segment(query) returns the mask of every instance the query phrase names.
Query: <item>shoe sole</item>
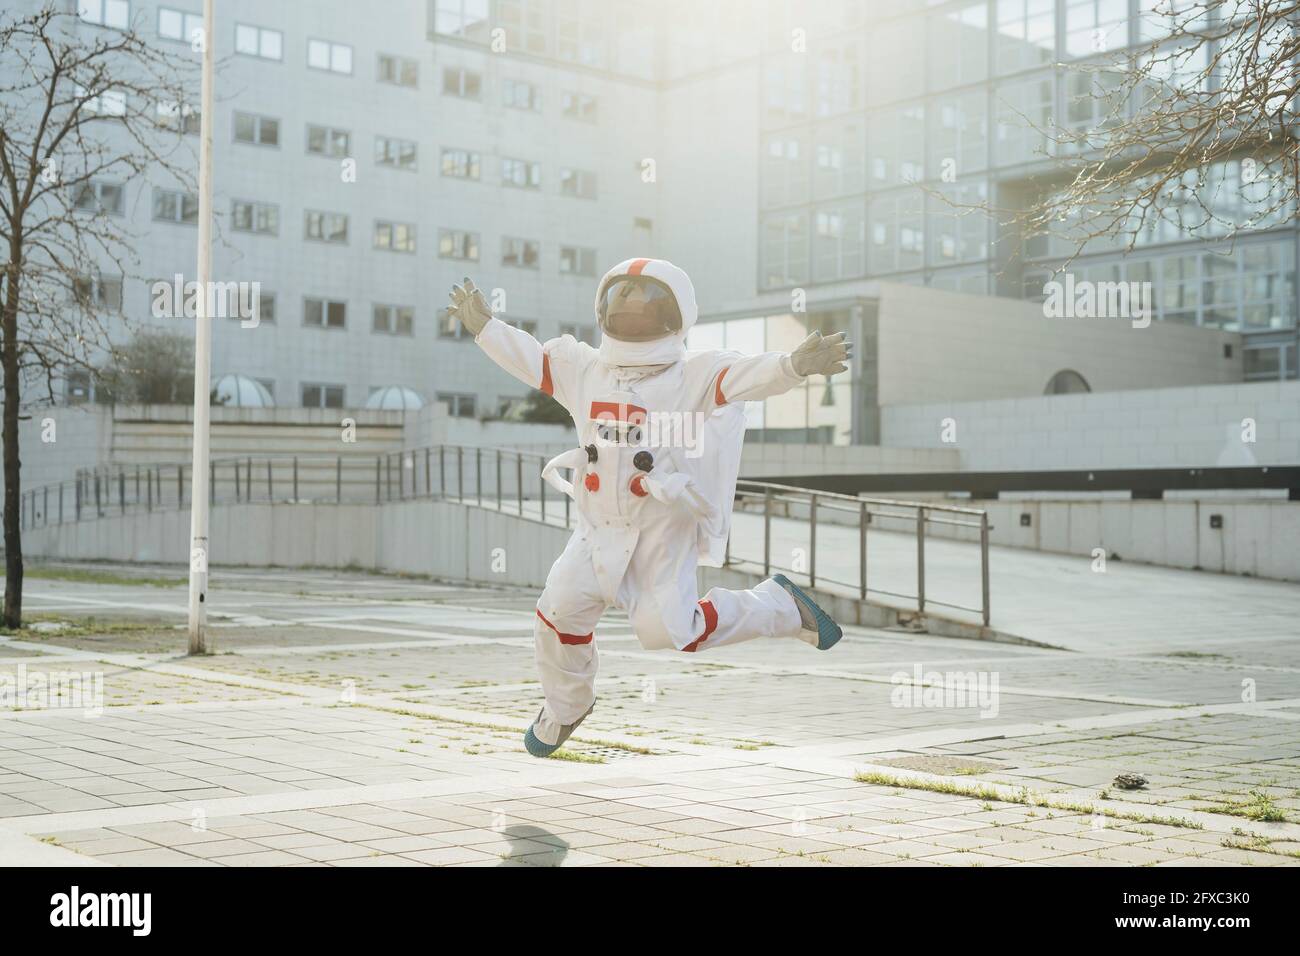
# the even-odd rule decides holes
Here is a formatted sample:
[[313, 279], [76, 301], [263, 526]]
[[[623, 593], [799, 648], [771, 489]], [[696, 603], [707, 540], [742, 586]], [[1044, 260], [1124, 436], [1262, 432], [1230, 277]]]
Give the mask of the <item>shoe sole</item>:
[[817, 626], [818, 641], [817, 650], [827, 650], [834, 646], [843, 636], [842, 630], [825, 611], [801, 589], [782, 574], [773, 575], [773, 580], [787, 590], [795, 600], [806, 607], [813, 613]]

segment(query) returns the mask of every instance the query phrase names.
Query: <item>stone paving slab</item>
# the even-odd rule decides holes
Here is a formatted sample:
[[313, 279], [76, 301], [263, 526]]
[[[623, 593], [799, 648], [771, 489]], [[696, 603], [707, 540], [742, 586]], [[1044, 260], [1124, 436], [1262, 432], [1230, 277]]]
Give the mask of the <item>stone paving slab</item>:
[[[71, 709], [0, 713], [0, 860], [41, 852], [111, 865], [255, 866], [729, 866], [1300, 865], [1300, 683], [1269, 640], [1197, 644], [1209, 656], [1091, 655], [851, 628], [835, 652], [821, 655], [796, 642], [760, 642], [702, 655], [647, 654], [616, 615], [600, 631], [602, 669], [598, 708], [558, 759], [536, 761], [521, 750], [519, 733], [537, 710], [530, 595], [363, 575], [287, 572], [283, 575], [216, 572], [212, 592], [220, 653], [200, 660], [179, 656], [185, 636], [158, 607], [176, 601], [183, 621], [182, 590], [40, 581], [47, 604], [115, 618], [96, 633], [0, 640], [0, 674], [13, 672], [19, 655], [50, 669], [102, 667], [109, 703], [97, 719]], [[893, 674], [921, 671], [998, 674], [996, 708], [900, 702]], [[1137, 792], [1103, 791], [1119, 770], [1142, 773], [1150, 784]], [[1260, 707], [1241, 705], [1241, 677], [1254, 677]], [[854, 778], [864, 767], [889, 776]]]

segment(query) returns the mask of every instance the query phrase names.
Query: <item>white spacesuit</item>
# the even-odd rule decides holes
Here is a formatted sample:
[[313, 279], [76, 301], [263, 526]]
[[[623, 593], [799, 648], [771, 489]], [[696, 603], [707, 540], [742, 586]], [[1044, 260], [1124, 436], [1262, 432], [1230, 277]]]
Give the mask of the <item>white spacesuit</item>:
[[[693, 652], [761, 637], [798, 637], [824, 650], [840, 639], [840, 628], [804, 593], [781, 574], [748, 590], [712, 589], [699, 600], [695, 573], [698, 563], [720, 564], [728, 531], [743, 432], [743, 402], [781, 394], [813, 375], [845, 371], [850, 348], [841, 333], [823, 338], [815, 332], [792, 353], [771, 352], [748, 357], [733, 351], [686, 351], [684, 338], [698, 316], [694, 290], [686, 273], [663, 259], [630, 259], [614, 267], [600, 280], [595, 307], [603, 338], [599, 350], [566, 335], [541, 344], [529, 334], [493, 317], [484, 298], [469, 279], [451, 291], [451, 310], [476, 336], [476, 342], [496, 364], [524, 383], [554, 397], [573, 417], [582, 446], [551, 461], [543, 476], [576, 500], [577, 529], [551, 570], [536, 609], [535, 644], [545, 703], [524, 739], [528, 752], [544, 757], [555, 751], [594, 706], [597, 666], [595, 627], [607, 607], [624, 608], [643, 647]], [[572, 483], [560, 475], [571, 469]]]

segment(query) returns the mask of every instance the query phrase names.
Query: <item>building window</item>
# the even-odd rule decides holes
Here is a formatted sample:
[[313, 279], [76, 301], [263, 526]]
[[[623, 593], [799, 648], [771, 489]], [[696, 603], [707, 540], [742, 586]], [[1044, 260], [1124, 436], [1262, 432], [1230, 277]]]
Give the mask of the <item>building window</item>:
[[561, 336], [569, 335], [579, 341], [584, 342], [590, 345], [595, 345], [595, 328], [591, 326], [586, 326], [574, 324], [562, 324], [559, 328], [559, 332]]
[[446, 404], [450, 415], [455, 417], [474, 418], [476, 409], [476, 397], [471, 394], [438, 392], [436, 397], [438, 401]]
[[445, 67], [443, 71], [443, 85], [442, 90], [444, 94], [469, 99], [479, 99], [481, 92], [481, 77], [479, 73], [464, 68], [450, 67]]
[[124, 194], [124, 187], [120, 184], [96, 180], [78, 184], [74, 199], [74, 207], [79, 210], [110, 215], [119, 216], [123, 214]]
[[91, 373], [83, 368], [67, 371], [64, 381], [64, 396], [65, 404], [72, 405], [84, 404], [93, 400], [93, 389]]
[[236, 23], [236, 53], [277, 61], [282, 60], [282, 35], [280, 31], [244, 24]]
[[540, 243], [535, 240], [511, 237], [503, 237], [502, 248], [502, 265], [519, 268], [538, 269], [540, 262]]
[[418, 61], [407, 58], [384, 54], [379, 54], [377, 61], [377, 82], [412, 88], [418, 87]]
[[314, 39], [308, 39], [307, 64], [310, 68], [349, 75], [352, 73], [352, 46]]
[[263, 146], [278, 147], [279, 143], [278, 131], [280, 122], [276, 119], [237, 111], [234, 115], [234, 138], [236, 142]]
[[562, 168], [560, 172], [560, 194], [579, 198], [596, 199], [596, 176], [594, 172], [567, 168]]
[[412, 336], [414, 329], [414, 308], [409, 306], [397, 306], [376, 304], [373, 308], [372, 332], [385, 334], [405, 336]]
[[309, 154], [324, 156], [334, 158], [342, 158], [350, 155], [350, 133], [345, 130], [309, 124], [306, 129], [306, 149]]
[[77, 276], [72, 281], [72, 293], [74, 301], [87, 310], [120, 312], [123, 302], [123, 286], [121, 278], [102, 276]]
[[414, 253], [416, 249], [416, 228], [414, 224], [376, 221], [373, 242], [374, 248], [379, 250]]
[[480, 153], [457, 149], [442, 149], [441, 164], [442, 175], [461, 179], [480, 180]]
[[1065, 45], [1067, 55], [1074, 57], [1085, 56], [1121, 49], [1128, 45], [1128, 4], [1113, 0], [1064, 0]]
[[534, 189], [540, 188], [541, 180], [540, 163], [510, 158], [502, 158], [502, 179], [503, 185], [519, 188]]
[[503, 99], [505, 107], [534, 111], [541, 111], [541, 98], [540, 91], [536, 85], [528, 81], [507, 79], [503, 85]]
[[346, 214], [307, 210], [304, 215], [304, 239], [329, 243], [344, 244], [348, 242], [348, 218]]
[[486, 26], [488, 15], [488, 0], [438, 0], [433, 9], [435, 32], [445, 35], [469, 36], [473, 32], [475, 27]]
[[377, 165], [404, 170], [415, 170], [417, 166], [417, 142], [383, 136], [376, 136], [375, 160]]
[[161, 128], [178, 131], [185, 134], [199, 134], [201, 125], [201, 115], [198, 109], [189, 105], [171, 102], [158, 102], [156, 106], [157, 125]]
[[248, 201], [234, 200], [232, 204], [232, 230], [267, 235], [278, 235], [278, 205]]
[[536, 337], [538, 330], [538, 322], [535, 320], [516, 320], [515, 322], [508, 323], [533, 336]]
[[809, 217], [807, 212], [794, 212], [766, 216], [761, 224], [761, 265], [764, 288], [771, 288], [800, 285], [808, 281], [809, 267]]
[[127, 109], [127, 94], [120, 90], [106, 89], [94, 95], [88, 96], [89, 90], [77, 84], [75, 88], [75, 95], [77, 99], [82, 101], [81, 109], [91, 114], [113, 117], [125, 116]]
[[1056, 16], [1054, 0], [996, 0], [997, 31], [994, 62], [999, 72], [1006, 74], [1038, 66], [1045, 66], [1055, 60]]
[[439, 311], [437, 319], [437, 336], [442, 339], [469, 340], [473, 338], [473, 334], [467, 331], [463, 325], [449, 310], [444, 308]]
[[346, 303], [342, 301], [325, 299], [314, 297], [305, 297], [304, 302], [303, 326], [332, 329], [341, 329], [346, 327]]
[[562, 95], [562, 112], [565, 117], [593, 123], [597, 121], [597, 99], [593, 96], [582, 93], [566, 91]]
[[181, 191], [153, 188], [153, 207], [152, 216], [154, 220], [190, 224], [196, 224], [198, 220], [198, 196]]
[[559, 260], [559, 273], [578, 276], [596, 276], [596, 250], [588, 248], [561, 246]]
[[158, 33], [161, 38], [186, 42], [192, 42], [203, 37], [203, 16], [161, 6], [158, 11]]
[[932, 14], [928, 26], [930, 90], [935, 91], [979, 81], [988, 75], [988, 43], [987, 0], [977, 2]]
[[442, 229], [440, 233], [439, 244], [439, 257], [461, 260], [477, 261], [479, 257], [479, 234], [467, 231]]
[[125, 30], [129, 28], [130, 9], [128, 0], [79, 0], [78, 11], [81, 20], [88, 23]]
[[302, 406], [309, 408], [344, 408], [344, 385], [312, 384], [304, 383], [301, 388]]
[[[244, 321], [246, 317], [255, 318], [258, 324], [274, 322], [276, 315], [276, 302], [274, 293], [258, 290], [255, 297], [251, 288], [244, 288], [231, 297], [238, 307], [227, 311], [226, 317], [238, 321]], [[171, 285], [170, 280], [157, 280], [165, 285]]]

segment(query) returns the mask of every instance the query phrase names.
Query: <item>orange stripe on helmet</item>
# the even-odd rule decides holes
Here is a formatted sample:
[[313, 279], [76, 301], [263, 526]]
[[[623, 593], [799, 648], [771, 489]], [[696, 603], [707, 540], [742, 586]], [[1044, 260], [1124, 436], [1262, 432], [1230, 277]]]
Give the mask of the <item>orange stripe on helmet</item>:
[[628, 269], [627, 275], [637, 276], [641, 275], [644, 268], [651, 260], [642, 258], [634, 260]]

